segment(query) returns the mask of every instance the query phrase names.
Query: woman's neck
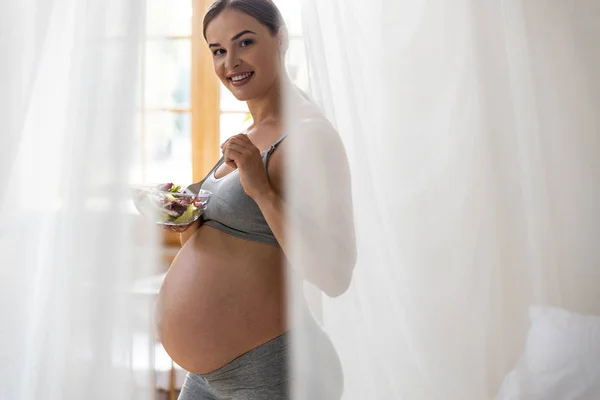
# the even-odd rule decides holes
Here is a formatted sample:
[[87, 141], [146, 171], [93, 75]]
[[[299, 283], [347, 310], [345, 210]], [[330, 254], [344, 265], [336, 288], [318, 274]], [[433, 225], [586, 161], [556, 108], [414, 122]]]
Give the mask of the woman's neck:
[[280, 94], [276, 92], [274, 93], [268, 93], [263, 97], [259, 99], [254, 99], [247, 102], [248, 108], [252, 116], [253, 124], [256, 125], [275, 119], [279, 119], [281, 114]]
[[283, 108], [282, 104], [283, 100], [282, 96], [283, 90], [293, 86], [288, 77], [285, 77], [282, 83], [279, 79], [275, 83], [262, 97], [247, 101], [248, 108], [252, 116], [254, 127], [265, 122], [269, 122], [274, 120], [278, 121], [283, 119]]

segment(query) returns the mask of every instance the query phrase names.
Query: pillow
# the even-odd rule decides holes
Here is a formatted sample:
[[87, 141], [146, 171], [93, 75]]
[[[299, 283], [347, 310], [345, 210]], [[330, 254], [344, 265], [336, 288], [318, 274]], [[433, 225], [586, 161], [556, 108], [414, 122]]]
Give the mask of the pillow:
[[600, 399], [600, 317], [580, 315], [558, 308], [533, 306], [528, 310], [531, 323], [524, 352], [514, 369], [504, 378], [497, 400], [575, 400]]

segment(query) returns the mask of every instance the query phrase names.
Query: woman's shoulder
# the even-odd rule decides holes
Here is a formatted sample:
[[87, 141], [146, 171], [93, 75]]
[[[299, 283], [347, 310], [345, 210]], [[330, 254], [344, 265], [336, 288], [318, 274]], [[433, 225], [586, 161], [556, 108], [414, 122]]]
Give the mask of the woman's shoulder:
[[289, 107], [286, 120], [286, 131], [296, 138], [309, 139], [324, 139], [330, 137], [339, 136], [334, 126], [327, 118], [319, 107], [311, 101], [306, 100]]

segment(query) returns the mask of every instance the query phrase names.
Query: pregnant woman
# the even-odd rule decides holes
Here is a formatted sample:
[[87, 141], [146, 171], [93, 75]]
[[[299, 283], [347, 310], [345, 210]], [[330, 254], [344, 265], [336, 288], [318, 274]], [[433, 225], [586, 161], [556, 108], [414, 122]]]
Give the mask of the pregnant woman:
[[[204, 21], [204, 36], [213, 55], [214, 71], [227, 89], [239, 100], [246, 101], [254, 124], [245, 132], [232, 137], [222, 144], [222, 158], [204, 180], [190, 187], [194, 191], [205, 189], [214, 193], [208, 207], [199, 221], [181, 229], [182, 247], [170, 268], [160, 291], [157, 312], [158, 329], [163, 345], [173, 360], [189, 372], [180, 395], [180, 400], [289, 400], [292, 387], [303, 399], [340, 399], [343, 388], [341, 365], [332, 344], [309, 312], [300, 290], [303, 281], [308, 281], [332, 297], [341, 295], [349, 286], [356, 257], [349, 172], [345, 152], [337, 133], [314, 105], [293, 86], [285, 70], [284, 57], [287, 46], [287, 33], [279, 11], [270, 0], [217, 0], [207, 12]], [[309, 341], [310, 348], [291, 363], [291, 337]], [[292, 302], [304, 317], [296, 325], [289, 317], [288, 307]], [[316, 190], [323, 198], [316, 200], [309, 194]], [[291, 364], [298, 367], [290, 374]]]

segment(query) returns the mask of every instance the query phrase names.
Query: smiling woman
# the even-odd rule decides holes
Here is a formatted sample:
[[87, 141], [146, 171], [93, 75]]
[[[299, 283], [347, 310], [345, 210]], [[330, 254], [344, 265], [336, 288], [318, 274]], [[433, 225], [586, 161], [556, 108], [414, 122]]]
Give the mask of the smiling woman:
[[[307, 280], [333, 298], [342, 294], [348, 287], [355, 260], [354, 237], [348, 167], [343, 147], [337, 133], [321, 114], [292, 84], [285, 67], [288, 34], [279, 10], [270, 0], [217, 0], [206, 13], [203, 32], [212, 57], [215, 74], [230, 93], [239, 101], [245, 101], [252, 116], [252, 125], [242, 133], [235, 133], [221, 145], [222, 157], [203, 180], [191, 186], [190, 190], [206, 189], [213, 193], [210, 204], [199, 222], [187, 226], [182, 234], [182, 248], [168, 272], [160, 292], [157, 313], [162, 344], [175, 362], [190, 371], [179, 399], [259, 399], [282, 400], [290, 398], [288, 369], [291, 335], [299, 333], [299, 328], [288, 321], [288, 298]], [[328, 215], [338, 222], [335, 233], [322, 230], [288, 206], [285, 166], [287, 150], [292, 145], [307, 154], [328, 154], [329, 168], [318, 176], [336, 184], [337, 192], [328, 194], [333, 200], [329, 209], [311, 209], [312, 216]], [[326, 374], [303, 381], [311, 386], [311, 399], [339, 399], [342, 391], [342, 375], [338, 357], [328, 337], [312, 317], [305, 302], [294, 303], [301, 304], [303, 318], [302, 335], [309, 335], [314, 346], [308, 356], [316, 363], [329, 366]], [[305, 252], [322, 255], [322, 248], [336, 249], [336, 259], [311, 257], [290, 267], [291, 245], [289, 214], [302, 221], [300, 230]], [[282, 99], [284, 90], [297, 113], [292, 120], [283, 121], [284, 109]], [[304, 193], [317, 182], [296, 180]]]
[[[215, 14], [219, 7], [217, 6], [207, 13], [206, 19], [215, 23], [209, 33], [214, 38], [224, 38], [218, 42], [209, 41], [209, 47], [212, 51], [215, 72], [223, 84], [238, 100], [243, 101], [258, 97], [264, 97], [270, 95], [265, 91], [274, 90], [280, 85], [276, 81], [280, 78], [277, 70], [281, 68], [284, 53], [287, 42], [285, 28], [279, 29], [282, 20], [280, 16], [267, 21], [266, 25], [259, 23], [255, 18], [236, 8], [223, 9], [219, 14]], [[207, 39], [207, 28], [205, 24], [204, 34]], [[237, 32], [231, 36], [227, 36], [229, 32]], [[279, 56], [273, 58], [273, 50]], [[245, 28], [254, 26], [253, 30]]]

